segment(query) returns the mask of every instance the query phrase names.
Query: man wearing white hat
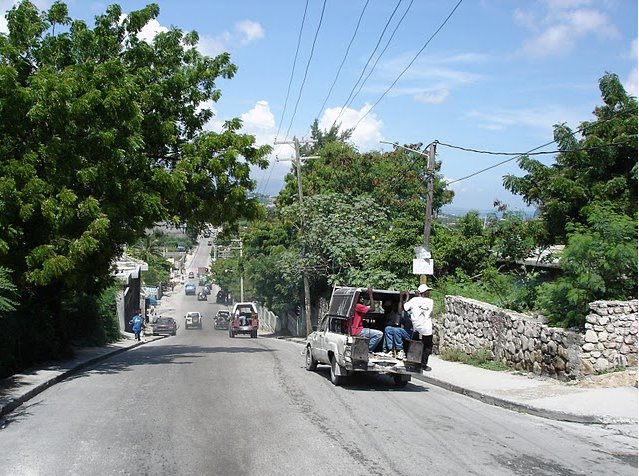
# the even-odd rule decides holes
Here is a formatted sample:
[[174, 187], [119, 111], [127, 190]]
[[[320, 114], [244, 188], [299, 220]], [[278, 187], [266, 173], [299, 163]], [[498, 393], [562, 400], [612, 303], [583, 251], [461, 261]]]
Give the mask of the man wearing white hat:
[[414, 334], [419, 333], [423, 342], [422, 361], [422, 370], [430, 370], [427, 364], [429, 357], [432, 352], [433, 342], [433, 333], [431, 315], [433, 308], [433, 299], [426, 297], [432, 288], [425, 284], [420, 284], [418, 288], [418, 296], [412, 298], [403, 304], [405, 311], [409, 312], [413, 327]]

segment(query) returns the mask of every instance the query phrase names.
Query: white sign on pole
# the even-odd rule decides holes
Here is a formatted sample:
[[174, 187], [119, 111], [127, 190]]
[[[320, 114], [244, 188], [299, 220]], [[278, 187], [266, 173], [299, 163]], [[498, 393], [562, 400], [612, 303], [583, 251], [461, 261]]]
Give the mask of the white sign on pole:
[[426, 275], [433, 275], [434, 263], [433, 259], [413, 259], [413, 274]]

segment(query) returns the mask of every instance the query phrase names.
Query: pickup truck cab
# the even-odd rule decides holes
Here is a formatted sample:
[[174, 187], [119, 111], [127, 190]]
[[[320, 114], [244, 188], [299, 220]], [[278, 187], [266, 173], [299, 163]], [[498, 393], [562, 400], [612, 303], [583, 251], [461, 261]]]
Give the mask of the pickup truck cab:
[[[394, 357], [377, 354], [369, 354], [368, 338], [349, 335], [349, 330], [355, 306], [360, 294], [369, 292], [365, 288], [343, 287], [335, 287], [332, 294], [328, 313], [321, 317], [319, 325], [307, 338], [305, 345], [305, 368], [310, 371], [315, 370], [318, 364], [330, 365], [331, 371], [331, 382], [335, 385], [342, 385], [347, 377], [355, 372], [361, 372], [375, 374], [387, 374], [393, 377], [396, 386], [405, 386], [411, 379], [411, 375], [421, 375], [422, 342], [415, 340], [406, 341], [404, 347], [407, 356], [401, 360]], [[388, 290], [373, 290], [374, 301], [377, 305], [389, 300], [394, 309], [400, 309], [404, 302], [410, 297], [410, 293]], [[384, 331], [385, 317], [382, 309], [376, 307], [364, 316], [364, 327], [373, 328]]]
[[259, 323], [257, 308], [254, 302], [239, 302], [234, 305], [231, 314], [231, 320], [229, 324], [229, 337], [234, 337], [239, 334], [248, 334], [252, 338], [257, 338]]

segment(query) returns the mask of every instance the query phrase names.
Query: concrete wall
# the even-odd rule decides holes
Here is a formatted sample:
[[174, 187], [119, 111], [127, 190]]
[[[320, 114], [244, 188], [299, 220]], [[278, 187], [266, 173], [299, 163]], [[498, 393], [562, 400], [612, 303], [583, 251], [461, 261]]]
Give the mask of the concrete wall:
[[590, 305], [591, 312], [587, 319], [585, 332], [551, 327], [525, 315], [477, 301], [456, 296], [445, 296], [445, 312], [442, 318], [436, 325], [436, 340], [439, 354], [449, 348], [471, 355], [482, 350], [490, 351], [493, 357], [516, 369], [565, 380], [577, 379], [585, 375], [617, 368], [637, 365], [637, 301], [623, 302], [597, 302]]

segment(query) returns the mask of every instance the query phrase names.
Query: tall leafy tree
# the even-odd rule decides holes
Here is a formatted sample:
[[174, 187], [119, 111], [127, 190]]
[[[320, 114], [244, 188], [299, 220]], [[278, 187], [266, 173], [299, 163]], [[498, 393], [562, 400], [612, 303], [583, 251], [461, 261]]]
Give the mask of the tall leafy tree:
[[547, 243], [564, 242], [568, 222], [587, 224], [584, 207], [594, 202], [610, 202], [618, 212], [633, 216], [637, 209], [637, 99], [627, 94], [617, 76], [609, 73], [600, 78], [599, 85], [604, 105], [595, 108], [594, 113], [596, 120], [583, 122], [577, 132], [564, 125], [556, 125], [554, 136], [561, 151], [557, 156], [555, 165], [547, 166], [532, 158], [525, 156], [519, 160], [520, 167], [528, 173], [522, 177], [509, 175], [504, 178], [505, 189], [522, 196], [527, 204], [537, 206], [545, 226]]
[[[152, 4], [123, 18], [121, 7], [113, 5], [95, 19], [93, 29], [82, 21], [69, 19], [66, 4], [57, 0], [48, 11], [39, 11], [32, 2], [22, 1], [7, 13], [8, 34], [0, 34], [0, 265], [13, 270], [13, 279], [21, 294], [20, 314], [27, 323], [30, 310], [38, 308], [38, 315], [47, 315], [47, 326], [24, 325], [17, 340], [65, 343], [64, 296], [76, 293], [97, 294], [109, 284], [111, 263], [125, 247], [144, 235], [144, 230], [161, 221], [184, 223], [196, 231], [206, 222], [216, 225], [260, 215], [261, 206], [247, 195], [256, 186], [249, 176], [250, 165], [266, 166], [265, 156], [271, 148], [256, 146], [254, 136], [242, 134], [240, 119], [227, 121], [221, 133], [205, 132], [203, 127], [212, 116], [211, 110], [202, 106], [221, 97], [215, 81], [219, 78], [232, 78], [237, 69], [226, 52], [215, 57], [204, 56], [197, 51], [198, 33], [186, 33], [175, 27], [158, 35], [149, 44], [138, 37], [143, 27], [159, 15], [159, 6]], [[33, 337], [47, 327], [47, 336]]]

